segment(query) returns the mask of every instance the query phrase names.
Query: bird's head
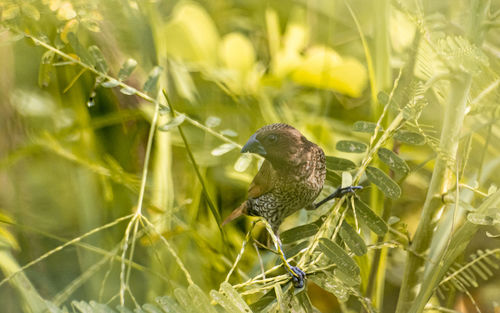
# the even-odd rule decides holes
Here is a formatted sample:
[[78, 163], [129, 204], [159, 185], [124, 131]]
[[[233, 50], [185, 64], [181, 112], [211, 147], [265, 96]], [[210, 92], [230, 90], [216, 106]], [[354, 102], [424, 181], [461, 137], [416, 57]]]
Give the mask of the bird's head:
[[280, 167], [295, 166], [301, 163], [304, 149], [311, 144], [296, 128], [286, 124], [278, 123], [264, 126], [258, 130], [252, 135], [244, 146], [241, 151], [242, 153], [247, 152], [259, 154], [269, 161], [276, 168]]

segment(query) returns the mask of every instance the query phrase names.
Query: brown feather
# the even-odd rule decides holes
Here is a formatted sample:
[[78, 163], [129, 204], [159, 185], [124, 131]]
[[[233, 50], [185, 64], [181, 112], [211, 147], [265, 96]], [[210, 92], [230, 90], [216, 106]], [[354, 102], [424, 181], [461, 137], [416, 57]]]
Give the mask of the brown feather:
[[260, 169], [254, 178], [249, 187], [248, 192], [248, 198], [256, 198], [270, 191], [273, 187], [273, 180], [276, 172], [269, 161], [265, 160], [262, 165]]
[[241, 216], [242, 215], [247, 213], [249, 203], [247, 202], [249, 201], [245, 201], [236, 209], [232, 211], [232, 213], [222, 222], [221, 226], [223, 226], [228, 223]]

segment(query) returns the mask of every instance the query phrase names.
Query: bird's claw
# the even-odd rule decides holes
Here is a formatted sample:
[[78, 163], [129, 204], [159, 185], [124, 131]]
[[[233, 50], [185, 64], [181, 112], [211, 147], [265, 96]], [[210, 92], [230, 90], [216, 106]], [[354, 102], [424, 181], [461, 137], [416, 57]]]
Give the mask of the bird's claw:
[[349, 186], [347, 187], [339, 188], [338, 191], [338, 196], [336, 197], [341, 197], [346, 194], [353, 193], [357, 190], [359, 189], [363, 189], [363, 187], [361, 186]]
[[299, 289], [303, 287], [304, 287], [304, 282], [306, 277], [306, 273], [299, 268], [295, 266], [292, 266], [291, 268], [292, 272], [289, 274], [292, 276], [292, 280], [294, 287]]

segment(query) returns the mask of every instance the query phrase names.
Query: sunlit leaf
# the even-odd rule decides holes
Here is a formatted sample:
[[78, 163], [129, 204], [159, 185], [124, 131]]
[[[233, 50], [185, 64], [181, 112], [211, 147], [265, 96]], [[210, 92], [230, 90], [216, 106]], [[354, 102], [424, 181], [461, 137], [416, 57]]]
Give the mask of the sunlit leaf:
[[330, 240], [326, 238], [320, 238], [319, 247], [323, 253], [335, 263], [339, 269], [350, 275], [355, 276], [359, 275], [360, 271], [359, 267], [339, 245]]
[[221, 305], [225, 309], [229, 312], [240, 313], [251, 313], [252, 311], [246, 303], [241, 296], [233, 287], [233, 286], [226, 282], [223, 282], [220, 287], [219, 291], [214, 290], [210, 291], [210, 295], [214, 301]]
[[212, 150], [211, 153], [214, 156], [220, 156], [236, 148], [237, 147], [235, 144], [229, 143], [224, 143], [217, 147]]
[[396, 216], [390, 216], [387, 222], [388, 225], [393, 225], [399, 222], [400, 220], [400, 218]]
[[377, 153], [381, 161], [388, 165], [393, 171], [404, 175], [408, 173], [409, 172], [409, 168], [405, 161], [398, 156], [397, 154], [390, 150], [385, 148], [380, 148]]
[[366, 174], [369, 181], [376, 185], [386, 196], [392, 199], [398, 199], [401, 195], [401, 189], [397, 183], [393, 181], [390, 177], [381, 170], [375, 167], [368, 166], [366, 170]]
[[478, 225], [490, 225], [499, 224], [500, 222], [500, 213], [497, 213], [497, 217], [485, 214], [472, 212], [467, 215], [467, 220], [472, 223]]
[[343, 221], [340, 229], [340, 233], [339, 233], [341, 237], [352, 252], [359, 256], [363, 255], [367, 252], [367, 248], [365, 242], [360, 236], [354, 229], [354, 228], [345, 221]]
[[319, 229], [317, 225], [313, 223], [309, 224], [307, 224], [292, 228], [280, 234], [280, 237], [283, 244], [288, 244], [297, 241], [305, 239], [312, 236], [317, 233], [318, 229]]
[[344, 171], [354, 169], [356, 168], [356, 164], [350, 160], [336, 157], [332, 156], [326, 156], [326, 164], [327, 168], [331, 170], [335, 170]]
[[242, 153], [236, 162], [234, 166], [234, 169], [238, 172], [244, 172], [248, 167], [251, 164], [252, 158], [251, 154], [247, 153]]
[[113, 79], [111, 80], [109, 80], [105, 82], [101, 83], [101, 87], [102, 86], [106, 88], [112, 88], [117, 86], [121, 83], [117, 80]]
[[[369, 133], [373, 133], [376, 128], [376, 123], [365, 121], [356, 121], [353, 125], [352, 130], [356, 132]], [[384, 128], [380, 127], [379, 126], [379, 130], [381, 130]]]
[[93, 45], [88, 48], [88, 50], [90, 54], [95, 61], [96, 68], [102, 73], [107, 73], [108, 69], [108, 66], [105, 59], [100, 50], [97, 46]]
[[121, 87], [120, 92], [126, 95], [133, 95], [137, 93], [137, 90], [136, 89], [129, 86], [123, 88], [122, 89]]
[[422, 145], [425, 143], [425, 139], [421, 134], [409, 131], [403, 130], [398, 130], [393, 138], [401, 142], [413, 145]]
[[123, 64], [119, 71], [118, 76], [118, 80], [122, 81], [127, 79], [136, 67], [137, 65], [137, 61], [131, 58], [128, 58]]
[[225, 129], [220, 132], [223, 135], [231, 137], [237, 137], [238, 135], [238, 133], [231, 129]]
[[353, 180], [352, 175], [348, 172], [344, 171], [343, 173], [342, 171], [342, 182], [341, 187], [344, 188], [350, 186], [352, 186], [352, 182]]
[[206, 119], [205, 124], [206, 126], [210, 128], [214, 128], [220, 125], [221, 123], [221, 118], [216, 116], [210, 116]]
[[163, 70], [164, 69], [160, 66], [156, 66], [149, 72], [148, 77], [143, 87], [143, 91], [148, 94], [154, 95], [155, 94], [157, 90], [157, 86], [160, 75]]
[[39, 69], [38, 82], [39, 86], [42, 87], [46, 87], [49, 85], [51, 77], [51, 73], [53, 72], [53, 65], [52, 65], [55, 54], [53, 51], [47, 50], [42, 56]]
[[375, 233], [380, 236], [383, 236], [388, 231], [388, 227], [386, 223], [377, 215], [371, 210], [367, 204], [360, 200], [356, 198], [355, 204], [355, 208], [358, 219], [359, 218]]
[[168, 131], [182, 124], [184, 121], [186, 117], [184, 114], [179, 114], [174, 118], [170, 120], [170, 121], [163, 125], [158, 128], [161, 131]]
[[69, 41], [68, 35], [71, 33], [76, 33], [78, 29], [79, 23], [76, 19], [72, 19], [68, 21], [67, 21], [64, 26], [60, 34], [60, 35], [61, 40], [65, 43], [68, 43]]
[[336, 149], [343, 152], [354, 153], [362, 153], [366, 151], [367, 145], [363, 143], [354, 141], [343, 140], [339, 141], [338, 141], [336, 145]]

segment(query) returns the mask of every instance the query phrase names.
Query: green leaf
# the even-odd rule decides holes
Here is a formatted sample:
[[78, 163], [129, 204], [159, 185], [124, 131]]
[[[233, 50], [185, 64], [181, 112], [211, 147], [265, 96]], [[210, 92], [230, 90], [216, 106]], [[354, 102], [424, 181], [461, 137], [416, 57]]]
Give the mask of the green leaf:
[[112, 79], [102, 83], [101, 86], [105, 88], [113, 88], [119, 85], [120, 82], [118, 80]]
[[220, 125], [222, 120], [221, 119], [220, 117], [214, 116], [210, 116], [206, 119], [205, 123], [205, 127], [206, 126], [210, 128], [214, 128]]
[[186, 312], [175, 300], [168, 296], [161, 296], [163, 297], [158, 297], [156, 298], [156, 302], [160, 305], [163, 310], [164, 311], [170, 313], [186, 313]]
[[367, 252], [367, 248], [365, 242], [355, 230], [345, 221], [343, 221], [340, 229], [340, 233], [339, 233], [341, 237], [352, 252], [359, 256], [363, 255]]
[[294, 256], [298, 253], [304, 249], [308, 247], [309, 242], [306, 240], [304, 240], [295, 245], [289, 246], [289, 245], [284, 247], [284, 253], [288, 259], [289, 258]]
[[356, 168], [356, 164], [350, 160], [342, 158], [340, 158], [332, 156], [326, 156], [326, 165], [328, 169], [333, 170], [337, 170], [342, 171], [355, 169]]
[[235, 171], [240, 172], [244, 172], [248, 167], [251, 163], [252, 159], [252, 157], [250, 153], [243, 153], [238, 159], [236, 162], [234, 166]]
[[163, 69], [161, 66], [155, 66], [149, 73], [148, 77], [143, 87], [143, 91], [148, 94], [155, 94], [157, 91], [157, 84], [161, 73]]
[[354, 260], [350, 258], [346, 251], [342, 249], [339, 245], [330, 240], [326, 238], [320, 238], [319, 247], [324, 254], [334, 262], [337, 266], [339, 270], [341, 270], [350, 275], [355, 276], [359, 275], [360, 271], [359, 267]]
[[353, 180], [352, 175], [348, 172], [344, 171], [343, 173], [342, 171], [342, 182], [341, 187], [343, 188], [347, 187], [352, 186], [352, 182]]
[[467, 220], [472, 223], [478, 225], [492, 225], [500, 223], [500, 213], [497, 213], [496, 219], [494, 216], [493, 216], [481, 213], [477, 213], [473, 212], [467, 215]]
[[313, 223], [309, 224], [307, 224], [292, 228], [280, 234], [280, 237], [283, 244], [287, 244], [307, 238], [317, 233], [318, 229], [319, 229], [317, 225]]
[[397, 183], [393, 181], [390, 177], [381, 170], [375, 167], [368, 166], [366, 170], [366, 174], [369, 181], [373, 183], [388, 197], [392, 199], [396, 199], [400, 197], [401, 193], [401, 190]]
[[120, 70], [119, 69], [118, 78], [121, 82], [122, 81], [128, 78], [133, 71], [136, 67], [137, 65], [137, 61], [131, 58], [130, 58], [124, 62]]
[[326, 181], [328, 181], [331, 185], [336, 187], [342, 184], [342, 179], [340, 175], [335, 172], [331, 171], [327, 169], [326, 177]]
[[163, 125], [158, 128], [161, 131], [170, 131], [171, 129], [176, 127], [182, 124], [184, 121], [186, 117], [185, 114], [179, 114], [174, 118], [170, 120], [170, 121]]
[[322, 271], [312, 275], [309, 277], [313, 282], [324, 290], [333, 294], [341, 303], [346, 302], [349, 298], [349, 292], [345, 285], [331, 273], [326, 271]]
[[405, 175], [409, 172], [409, 168], [405, 161], [398, 156], [397, 154], [390, 150], [385, 148], [380, 148], [377, 153], [381, 161], [388, 165], [393, 171], [400, 174]]
[[206, 295], [201, 289], [199, 286], [192, 284], [188, 287], [188, 292], [191, 297], [193, 305], [196, 307], [198, 312], [209, 313], [217, 313], [214, 307], [210, 304], [210, 300]]
[[215, 301], [219, 304], [225, 309], [229, 312], [240, 313], [252, 313], [252, 311], [246, 303], [241, 296], [233, 287], [233, 286], [226, 282], [223, 282], [220, 287], [220, 291], [212, 290], [210, 293], [210, 295], [214, 301]]
[[336, 145], [336, 149], [343, 152], [352, 153], [362, 153], [366, 151], [367, 145], [363, 143], [354, 141], [343, 140], [339, 141], [338, 141]]
[[237, 137], [238, 135], [239, 134], [235, 131], [231, 129], [225, 129], [220, 132], [223, 135], [231, 137]]
[[51, 76], [52, 71], [53, 73], [53, 65], [52, 65], [55, 54], [53, 51], [47, 50], [42, 56], [39, 69], [38, 82], [39, 86], [43, 88], [48, 86], [50, 82]]
[[75, 52], [81, 59], [85, 64], [93, 66], [95, 65], [95, 61], [88, 52], [81, 44], [78, 39], [75, 33], [71, 32], [70, 31], [67, 35], [67, 37], [68, 41]]
[[394, 136], [394, 139], [399, 141], [405, 143], [413, 145], [422, 145], [425, 143], [425, 139], [421, 134], [409, 131], [403, 130], [398, 130]]
[[204, 313], [204, 311], [199, 311], [198, 309], [193, 302], [193, 300], [189, 295], [186, 289], [179, 287], [174, 290], [174, 295], [178, 303], [189, 312], [192, 313], [196, 313], [196, 312], [200, 313]]
[[237, 147], [235, 144], [229, 143], [226, 143], [222, 144], [212, 150], [211, 153], [214, 156], [220, 156], [229, 152]]
[[[372, 122], [364, 121], [356, 121], [353, 125], [352, 130], [356, 132], [369, 133], [373, 133], [376, 128], [377, 124]], [[380, 126], [379, 129], [380, 130], [384, 129]]]
[[367, 204], [360, 200], [356, 198], [355, 204], [355, 208], [357, 216], [375, 233], [380, 236], [383, 236], [388, 231], [388, 227], [386, 223], [377, 215], [371, 210]]
[[337, 278], [344, 284], [351, 287], [359, 286], [361, 283], [361, 277], [359, 276], [352, 276], [347, 274], [341, 270], [337, 269], [335, 269], [334, 272], [334, 276]]
[[128, 86], [123, 88], [122, 89], [121, 87], [120, 92], [126, 95], [133, 95], [137, 93], [137, 90], [134, 88]]
[[93, 45], [88, 48], [88, 50], [90, 54], [95, 61], [96, 68], [102, 73], [107, 73], [108, 71], [108, 66], [101, 51], [100, 50], [97, 46]]

